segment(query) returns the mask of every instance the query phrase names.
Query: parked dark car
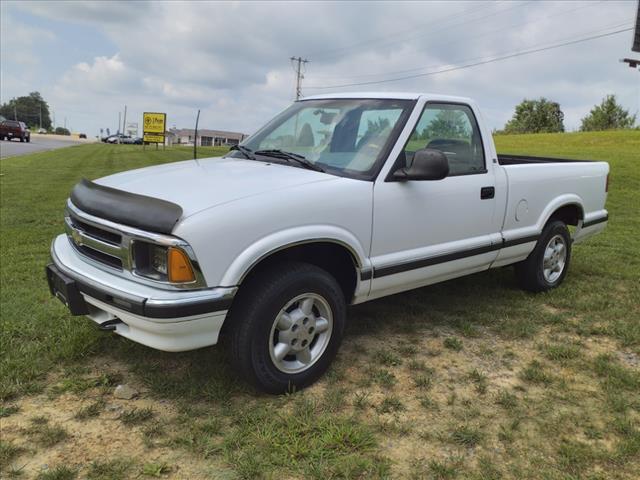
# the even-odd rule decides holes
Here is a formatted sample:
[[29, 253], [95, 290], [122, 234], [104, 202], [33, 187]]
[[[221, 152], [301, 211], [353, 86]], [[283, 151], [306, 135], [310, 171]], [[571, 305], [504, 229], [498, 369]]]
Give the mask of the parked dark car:
[[30, 142], [30, 131], [24, 122], [15, 121], [9, 120], [5, 120], [0, 123], [0, 139], [5, 140], [11, 140], [14, 138], [19, 138], [21, 142]]

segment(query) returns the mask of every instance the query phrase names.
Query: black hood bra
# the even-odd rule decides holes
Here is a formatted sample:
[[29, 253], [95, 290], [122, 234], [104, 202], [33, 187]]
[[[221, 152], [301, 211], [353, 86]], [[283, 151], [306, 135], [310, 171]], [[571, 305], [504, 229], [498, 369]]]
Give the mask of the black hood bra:
[[94, 216], [147, 231], [166, 234], [171, 234], [174, 227], [181, 217], [183, 212], [180, 206], [171, 202], [147, 196], [132, 193], [100, 185], [83, 178], [72, 190], [70, 198], [72, 203], [79, 209]]

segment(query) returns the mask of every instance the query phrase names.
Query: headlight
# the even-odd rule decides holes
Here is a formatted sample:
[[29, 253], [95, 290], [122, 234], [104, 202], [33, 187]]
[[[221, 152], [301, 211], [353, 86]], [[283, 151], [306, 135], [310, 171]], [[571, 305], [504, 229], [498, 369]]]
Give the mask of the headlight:
[[154, 271], [162, 275], [167, 276], [168, 271], [167, 266], [167, 251], [166, 247], [162, 247], [153, 245], [149, 245], [149, 265], [152, 271]]
[[135, 270], [136, 274], [159, 281], [167, 281], [173, 283], [187, 283], [194, 282], [196, 279], [192, 266], [188, 256], [183, 250], [177, 247], [166, 247], [144, 242], [136, 241], [133, 248]]

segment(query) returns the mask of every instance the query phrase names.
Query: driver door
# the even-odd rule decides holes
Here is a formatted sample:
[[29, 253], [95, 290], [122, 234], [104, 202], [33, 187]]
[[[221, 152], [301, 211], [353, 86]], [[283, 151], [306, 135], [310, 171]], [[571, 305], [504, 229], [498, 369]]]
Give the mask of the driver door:
[[441, 180], [420, 180], [396, 181], [389, 178], [377, 180], [374, 190], [374, 215], [371, 259], [374, 269], [370, 297], [378, 297], [421, 286], [488, 268], [496, 257], [501, 240], [500, 230], [503, 212], [496, 212], [496, 186], [493, 169], [487, 169], [488, 158], [473, 110], [468, 105], [443, 103], [427, 103], [408, 141], [400, 155], [396, 167], [410, 165], [417, 149], [430, 148], [442, 151], [448, 159], [449, 175]]

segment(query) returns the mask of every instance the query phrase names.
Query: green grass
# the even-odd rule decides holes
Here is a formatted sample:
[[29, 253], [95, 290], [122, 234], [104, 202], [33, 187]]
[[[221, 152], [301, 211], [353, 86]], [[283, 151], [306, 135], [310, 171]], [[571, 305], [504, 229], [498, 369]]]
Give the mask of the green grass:
[[8, 441], [0, 440], [0, 468], [4, 469], [17, 457], [24, 452], [23, 448], [19, 447]]
[[78, 474], [77, 470], [66, 466], [58, 466], [52, 469], [42, 472], [36, 477], [36, 480], [72, 480], [76, 478]]
[[[510, 268], [498, 269], [351, 307], [344, 344], [332, 371], [314, 389], [278, 398], [260, 396], [233, 377], [221, 347], [176, 354], [155, 351], [98, 330], [85, 318], [69, 316], [62, 304], [49, 296], [43, 272], [52, 238], [63, 230], [62, 213], [69, 190], [82, 177], [95, 178], [119, 171], [189, 158], [189, 149], [147, 150], [126, 146], [87, 145], [0, 161], [1, 322], [0, 341], [0, 412], [3, 424], [26, 416], [21, 397], [43, 391], [53, 404], [63, 397], [80, 399], [67, 418], [85, 421], [101, 415], [103, 404], [94, 394], [104, 397], [120, 379], [112, 373], [95, 374], [91, 363], [116, 364], [125, 376], [133, 376], [150, 399], [161, 399], [176, 415], [165, 415], [159, 406], [153, 416], [128, 407], [123, 417], [151, 455], [137, 463], [119, 459], [82, 466], [81, 478], [99, 479], [157, 475], [170, 466], [172, 475], [180, 474], [180, 465], [165, 465], [156, 448], [172, 448], [212, 468], [229, 468], [232, 478], [501, 478], [604, 478], [601, 472], [613, 472], [620, 479], [635, 479], [640, 467], [640, 377], [637, 360], [640, 355], [640, 191], [640, 134], [636, 132], [609, 132], [504, 136], [496, 137], [499, 152], [609, 160], [610, 164], [609, 224], [605, 233], [574, 247], [570, 271], [562, 287], [538, 296], [519, 291]], [[0, 476], [9, 476], [23, 455], [22, 444], [44, 451], [65, 440], [67, 432], [41, 418], [0, 444], [3, 463]], [[73, 436], [81, 441], [83, 423], [74, 420]], [[407, 456], [400, 444], [425, 447]]]
[[[0, 278], [0, 299], [2, 306], [2, 334], [0, 338], [1, 363], [0, 400], [20, 394], [37, 392], [43, 387], [42, 380], [52, 364], [83, 359], [105, 347], [104, 336], [97, 335], [93, 325], [80, 319], [69, 316], [61, 304], [49, 295], [43, 272], [49, 257], [49, 246], [52, 239], [63, 230], [62, 215], [66, 199], [73, 185], [84, 177], [93, 179], [124, 170], [191, 158], [192, 151], [179, 147], [156, 151], [152, 149], [143, 150], [136, 146], [114, 146], [99, 144], [78, 146], [1, 160], [0, 169], [0, 242], [2, 246], [2, 266]], [[220, 155], [227, 149], [221, 148], [201, 148], [201, 155]]]
[[462, 446], [469, 447], [473, 447], [479, 444], [482, 440], [484, 436], [482, 432], [478, 428], [467, 425], [462, 425], [453, 429], [450, 435], [451, 441]]
[[31, 426], [26, 429], [25, 432], [32, 441], [42, 447], [49, 448], [68, 439], [69, 438], [69, 434], [66, 429], [59, 425], [51, 425], [46, 417], [35, 417], [31, 419]]
[[117, 458], [115, 459], [103, 461], [97, 460], [91, 463], [86, 473], [86, 478], [89, 480], [119, 480], [129, 478], [129, 473], [133, 466], [133, 461], [126, 458]]
[[8, 417], [16, 413], [20, 410], [18, 406], [14, 405], [7, 405], [5, 406], [0, 406], [0, 418], [7, 417]]
[[444, 339], [443, 344], [445, 348], [458, 352], [462, 350], [463, 349], [463, 345], [462, 341], [455, 337], [448, 337]]
[[135, 408], [123, 412], [120, 417], [120, 421], [124, 424], [128, 426], [139, 425], [146, 422], [150, 420], [155, 416], [155, 412], [150, 408]]
[[374, 476], [387, 469], [387, 462], [369, 454], [376, 454], [377, 441], [371, 429], [350, 417], [322, 415], [321, 405], [302, 396], [294, 400], [289, 411], [285, 411], [282, 404], [263, 408], [248, 407], [241, 415], [235, 416], [231, 431], [222, 442], [223, 451], [230, 464], [236, 465], [241, 477], [252, 478], [260, 474], [268, 478], [270, 473], [281, 473], [285, 471], [306, 472], [302, 477], [326, 478], [341, 477], [348, 478]]
[[404, 411], [406, 408], [400, 399], [395, 395], [386, 396], [377, 408], [378, 412], [383, 413], [391, 413]]
[[77, 420], [83, 421], [92, 418], [98, 417], [105, 407], [106, 403], [104, 399], [100, 399], [80, 409], [75, 413], [74, 418]]

